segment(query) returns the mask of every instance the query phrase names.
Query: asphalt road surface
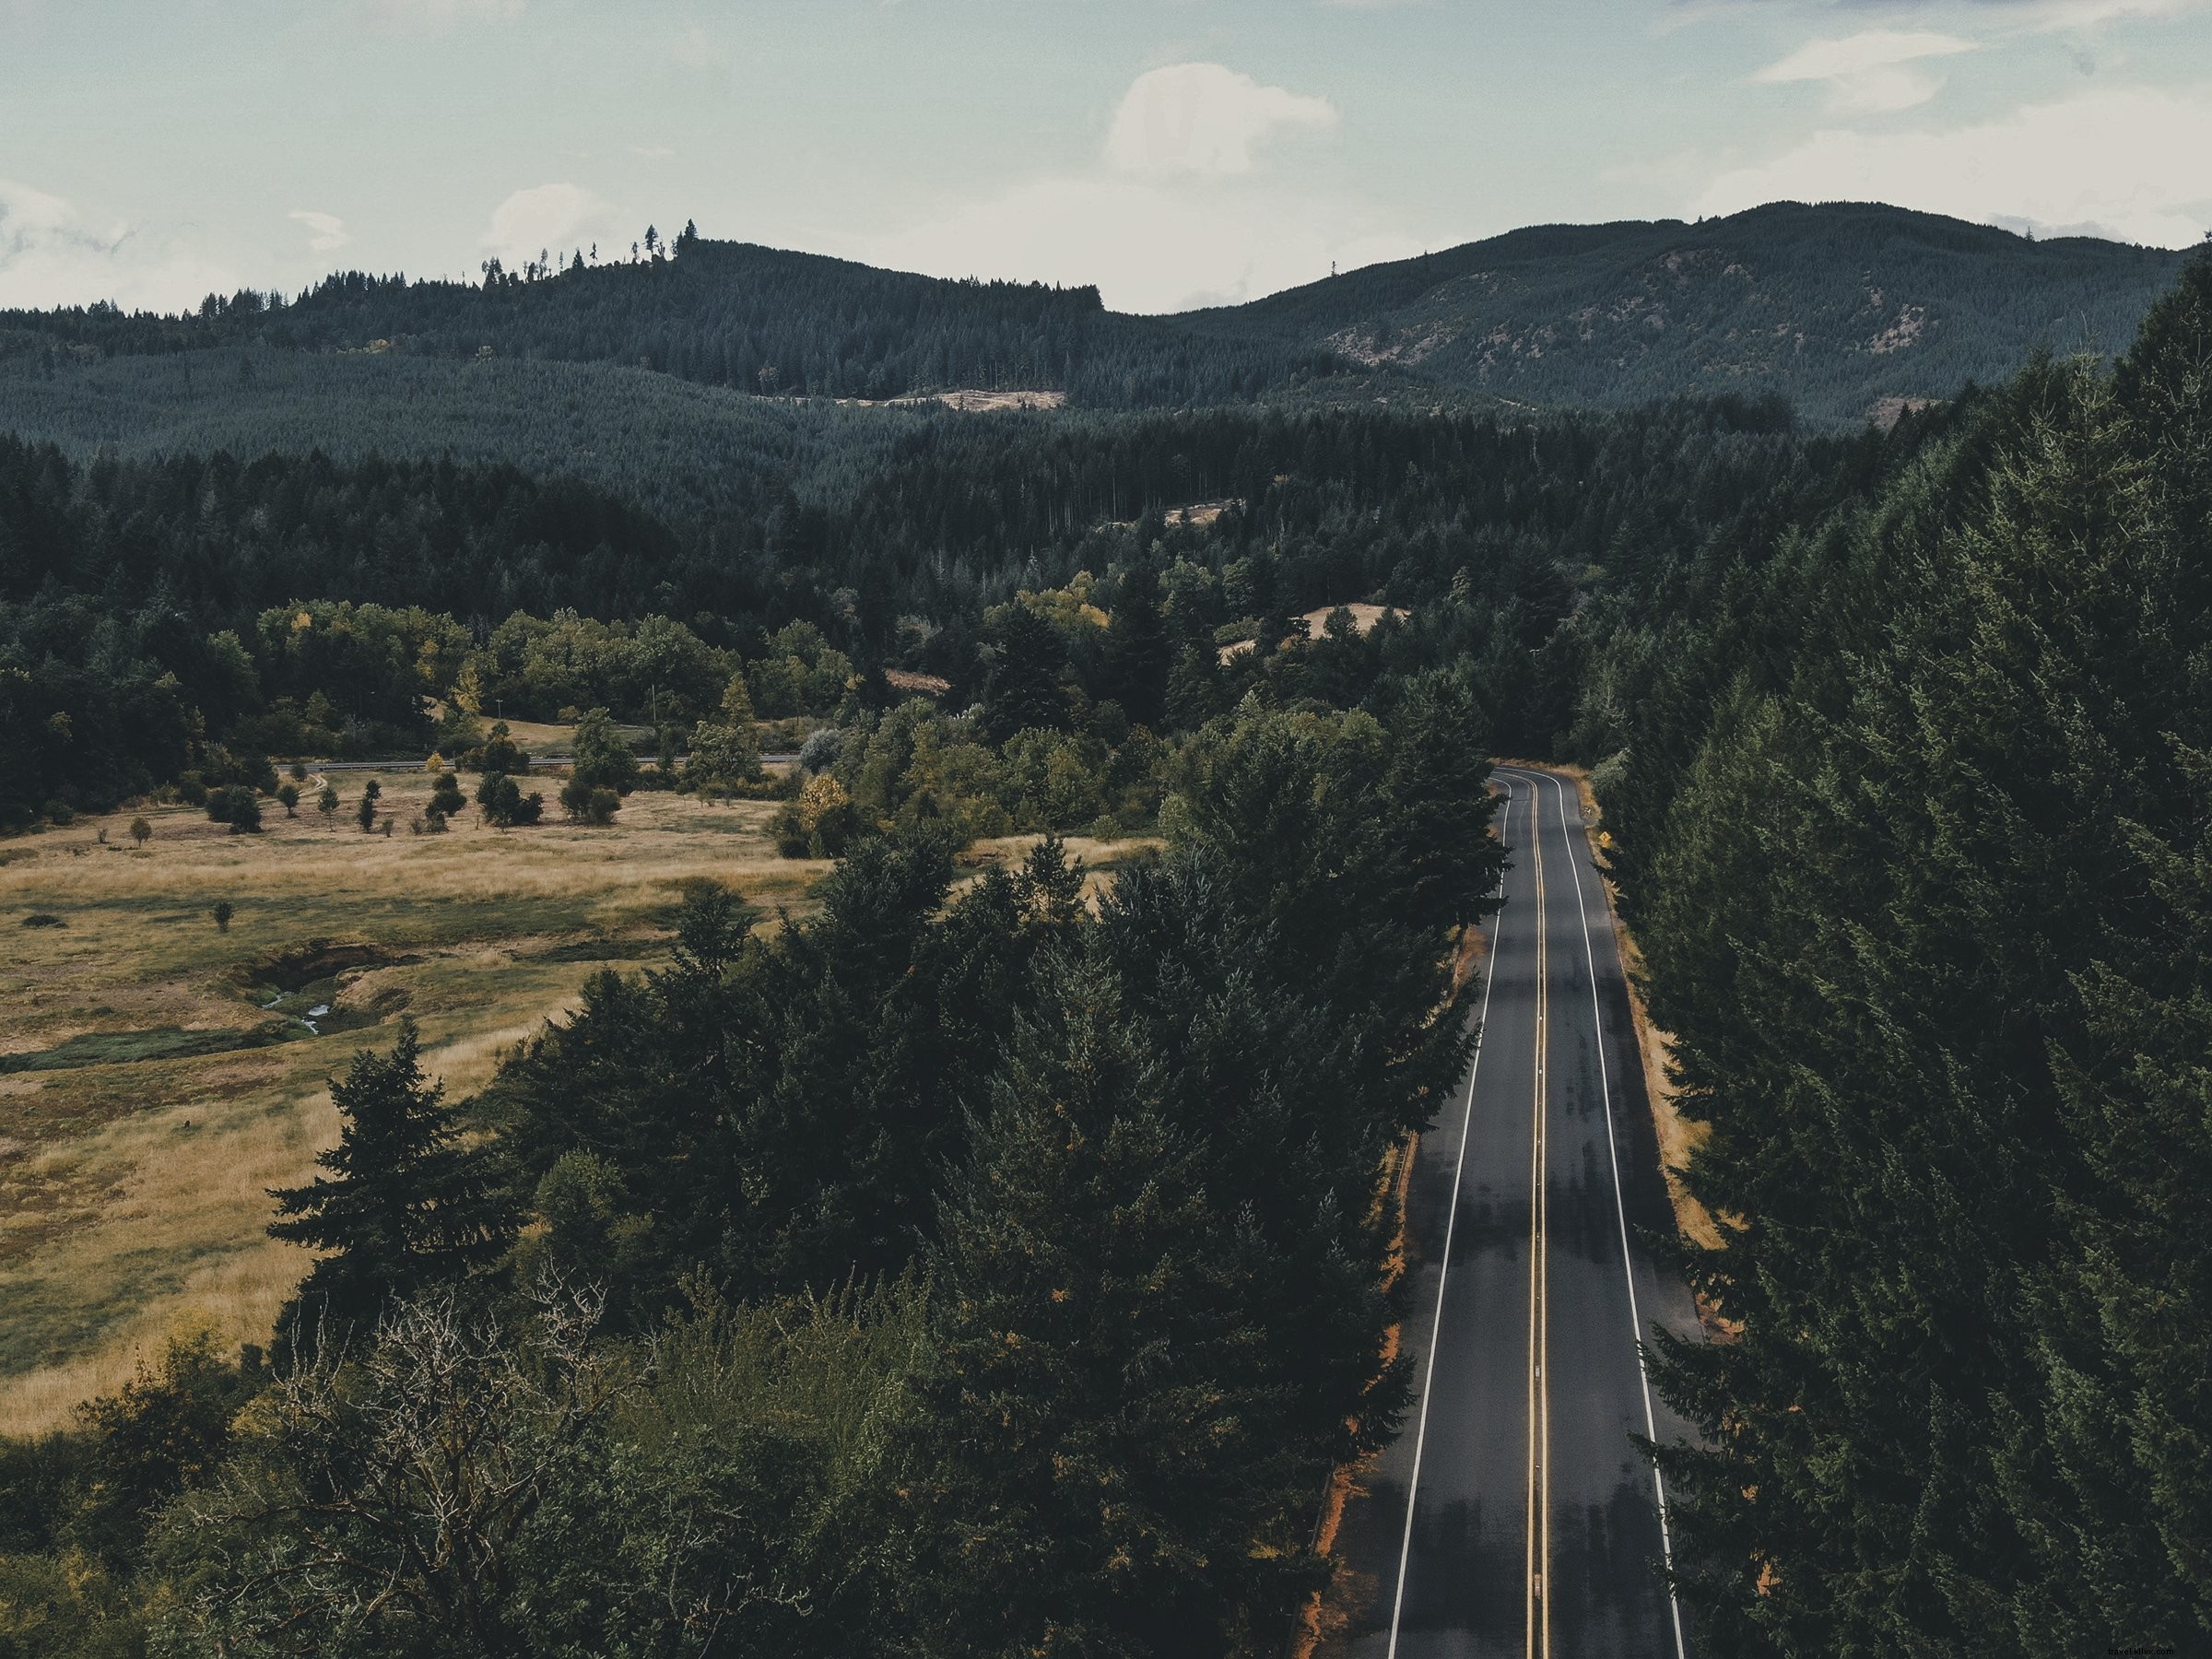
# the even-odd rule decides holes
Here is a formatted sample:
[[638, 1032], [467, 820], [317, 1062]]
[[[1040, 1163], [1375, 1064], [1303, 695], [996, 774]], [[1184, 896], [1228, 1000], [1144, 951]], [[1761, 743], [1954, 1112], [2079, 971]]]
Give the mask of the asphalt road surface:
[[1350, 1628], [1322, 1652], [1362, 1659], [1646, 1655], [1685, 1659], [1694, 1647], [1657, 1571], [1666, 1550], [1659, 1482], [1630, 1441], [1631, 1433], [1668, 1441], [1688, 1432], [1647, 1387], [1636, 1343], [1656, 1324], [1694, 1332], [1697, 1319], [1687, 1288], [1657, 1274], [1638, 1230], [1672, 1230], [1606, 895], [1591, 862], [1574, 784], [1548, 773], [1500, 767], [1501, 830], [1512, 852], [1503, 908], [1489, 924], [1481, 1047], [1459, 1094], [1418, 1147], [1407, 1203], [1417, 1263], [1406, 1335], [1419, 1392], [1403, 1430], [1348, 1508], [1336, 1542], [1359, 1587]]

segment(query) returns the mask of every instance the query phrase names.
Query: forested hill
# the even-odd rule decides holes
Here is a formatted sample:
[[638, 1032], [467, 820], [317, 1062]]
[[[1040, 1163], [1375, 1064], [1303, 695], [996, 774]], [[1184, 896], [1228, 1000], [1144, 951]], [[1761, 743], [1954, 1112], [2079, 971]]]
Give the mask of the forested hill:
[[2040, 242], [1992, 227], [1879, 205], [1775, 203], [1722, 219], [1535, 227], [1414, 259], [1365, 268], [1236, 308], [1187, 314], [1176, 320], [1195, 331], [1237, 333], [1327, 350], [1355, 364], [1391, 367], [1447, 384], [1536, 403], [1609, 406], [1680, 394], [1728, 392], [1786, 396], [1810, 416], [1858, 420], [1886, 398], [1946, 398], [1968, 382], [1995, 383], [2039, 348], [2110, 355], [2124, 347], [2153, 300], [2172, 282], [2184, 254], [2080, 237]]
[[[1115, 409], [1324, 397], [1618, 406], [1683, 394], [1781, 396], [1816, 421], [1847, 423], [2006, 377], [2036, 351], [2115, 353], [2178, 270], [2181, 254], [2078, 237], [2040, 243], [2004, 230], [1877, 205], [1773, 205], [1723, 219], [1538, 228], [1330, 279], [1242, 306], [1151, 319], [1106, 311], [1095, 288], [938, 279], [686, 233], [611, 263], [552, 252], [514, 272], [490, 263], [480, 284], [339, 274], [288, 304], [248, 291], [174, 317], [123, 313], [107, 305], [0, 315], [0, 365], [50, 379], [110, 360], [256, 344], [295, 353], [512, 359], [638, 367], [744, 393], [878, 400], [955, 388], [1051, 390], [1083, 406]], [[24, 426], [12, 411], [0, 382], [0, 425]]]
[[307, 352], [394, 352], [440, 358], [512, 357], [640, 367], [747, 393], [876, 400], [952, 388], [1053, 390], [1094, 407], [1131, 407], [1242, 401], [1334, 368], [1335, 359], [1274, 338], [1202, 335], [1177, 324], [1104, 311], [1097, 288], [931, 278], [811, 254], [700, 239], [688, 232], [635, 262], [587, 263], [580, 253], [509, 271], [489, 261], [480, 284], [340, 273], [288, 305], [251, 291], [206, 300], [195, 314], [162, 317], [98, 306], [42, 313], [0, 313], [0, 357], [60, 347], [108, 357], [161, 354], [249, 342]]

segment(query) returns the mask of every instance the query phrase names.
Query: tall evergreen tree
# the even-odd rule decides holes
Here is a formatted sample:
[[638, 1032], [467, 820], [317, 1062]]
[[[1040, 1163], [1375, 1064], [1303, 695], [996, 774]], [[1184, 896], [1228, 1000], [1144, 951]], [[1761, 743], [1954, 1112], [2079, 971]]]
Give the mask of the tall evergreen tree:
[[997, 629], [996, 655], [988, 671], [983, 692], [984, 725], [993, 741], [1001, 743], [1026, 729], [1066, 730], [1070, 723], [1069, 703], [1059, 676], [1067, 660], [1065, 649], [1052, 627], [1027, 605], [1018, 601], [1003, 608]]
[[1254, 1429], [1276, 1413], [1250, 1295], [1262, 1260], [1247, 1221], [1208, 1202], [1203, 1143], [1171, 1130], [1161, 1115], [1159, 1068], [1139, 1050], [1108, 968], [1077, 957], [1051, 967], [1037, 1015], [1023, 1019], [972, 1141], [971, 1162], [949, 1193], [935, 1264], [935, 1364], [923, 1382], [925, 1473], [918, 1496], [936, 1551], [924, 1646], [935, 1653], [1216, 1654], [1236, 1644], [1240, 1609], [1281, 1604], [1265, 1587], [1286, 1566], [1253, 1548], [1252, 1520], [1279, 1507], [1298, 1461]]
[[408, 1017], [389, 1056], [362, 1050], [331, 1094], [342, 1120], [340, 1141], [315, 1160], [324, 1171], [306, 1186], [272, 1190], [281, 1218], [267, 1228], [276, 1238], [329, 1253], [317, 1261], [278, 1324], [298, 1344], [310, 1339], [298, 1322], [328, 1320], [342, 1327], [370, 1322], [388, 1300], [457, 1281], [499, 1258], [512, 1233], [511, 1213], [495, 1192], [483, 1154], [462, 1144], [453, 1113], [441, 1100], [442, 1086], [426, 1081], [419, 1063], [419, 1031]]
[[1160, 606], [1159, 579], [1148, 553], [1140, 553], [1122, 573], [1107, 634], [1106, 679], [1110, 695], [1120, 701], [1130, 721], [1159, 730], [1165, 721], [1171, 647]]

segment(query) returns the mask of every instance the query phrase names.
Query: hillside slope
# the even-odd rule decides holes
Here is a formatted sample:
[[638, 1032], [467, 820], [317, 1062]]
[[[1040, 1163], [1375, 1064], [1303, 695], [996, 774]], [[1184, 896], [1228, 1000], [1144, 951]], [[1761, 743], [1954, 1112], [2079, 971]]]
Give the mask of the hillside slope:
[[1446, 384], [1532, 403], [1615, 405], [1683, 394], [1782, 394], [1815, 417], [1856, 420], [1885, 398], [1946, 398], [1969, 382], [2000, 381], [2037, 349], [2109, 354], [2123, 348], [2152, 300], [2174, 281], [2184, 254], [2084, 238], [2036, 242], [1998, 229], [1877, 205], [1779, 204], [1695, 225], [1668, 221], [1532, 228], [1421, 258], [1366, 268], [1230, 310], [1194, 312], [1175, 320], [1194, 331], [1225, 332], [1328, 350], [1357, 364], [1394, 367]]
[[[556, 259], [471, 284], [339, 274], [288, 305], [247, 292], [180, 317], [127, 316], [108, 306], [0, 314], [0, 358], [14, 380], [65, 378], [101, 359], [166, 357], [251, 344], [294, 353], [541, 360], [639, 368], [750, 394], [881, 400], [957, 387], [1055, 389], [1081, 406], [1124, 409], [1258, 401], [1425, 398], [1611, 407], [1682, 395], [1780, 396], [1819, 423], [1854, 423], [1906, 399], [1947, 398], [1968, 382], [2001, 380], [2038, 349], [2114, 353], [2178, 271], [2183, 254], [2081, 238], [2038, 243], [2000, 229], [1877, 205], [1773, 205], [1722, 219], [1533, 228], [1411, 260], [1370, 267], [1244, 305], [1155, 319], [1107, 312], [1095, 288], [943, 280], [746, 244], [680, 238], [671, 257], [595, 266]], [[0, 382], [0, 424], [23, 424], [29, 404]]]

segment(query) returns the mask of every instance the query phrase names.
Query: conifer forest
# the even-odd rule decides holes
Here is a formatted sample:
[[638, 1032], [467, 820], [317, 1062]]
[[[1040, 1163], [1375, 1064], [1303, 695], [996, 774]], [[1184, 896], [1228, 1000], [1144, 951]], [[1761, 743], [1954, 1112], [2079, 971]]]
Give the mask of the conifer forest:
[[[1419, 1183], [1486, 1099], [1468, 1069], [1503, 1026], [1517, 882], [1563, 854], [1532, 851], [1509, 816], [1525, 767], [1585, 802], [1604, 942], [1614, 905], [1681, 1138], [1662, 1156], [1708, 1226], [1622, 1214], [1618, 1249], [1694, 1298], [1695, 1319], [1629, 1335], [1674, 1430], [1631, 1434], [1606, 1451], [1664, 1493], [1666, 1556], [1619, 1567], [1708, 1655], [2034, 1655], [2212, 1652], [2212, 260], [1892, 210], [1766, 208], [1702, 225], [1566, 227], [1377, 267], [1240, 306], [1150, 318], [1104, 308], [1097, 289], [942, 280], [651, 231], [632, 261], [554, 252], [477, 283], [343, 275], [172, 314], [74, 306], [0, 314], [0, 869], [110, 814], [202, 812], [245, 855], [284, 822], [380, 821], [345, 766], [423, 771], [418, 833], [482, 829], [488, 848], [616, 830], [658, 797], [738, 810], [795, 873], [770, 900], [690, 878], [673, 893], [648, 962], [595, 959], [481, 1081], [451, 1087], [412, 1012], [344, 1044], [327, 1089], [328, 1134], [253, 1222], [286, 1245], [297, 1282], [253, 1343], [184, 1332], [62, 1417], [0, 1438], [0, 1656], [1065, 1655], [1066, 1659], [1464, 1651], [1418, 1647], [1415, 1498], [1372, 1475], [1446, 1435], [1511, 1437], [1431, 1415], [1449, 1260], [1422, 1229]], [[1913, 284], [1948, 332], [1923, 359], [1853, 357], [1839, 247]], [[1676, 306], [1677, 326], [1530, 355], [1509, 344], [1622, 283]], [[1735, 359], [1749, 304], [1667, 281], [1724, 258], [1813, 340], [1790, 360]], [[1353, 1594], [1350, 1536], [1372, 1504], [1394, 1566]], [[0, 1138], [0, 1208], [32, 1217], [29, 1165]], [[64, 1074], [0, 1032], [0, 1082]]]

